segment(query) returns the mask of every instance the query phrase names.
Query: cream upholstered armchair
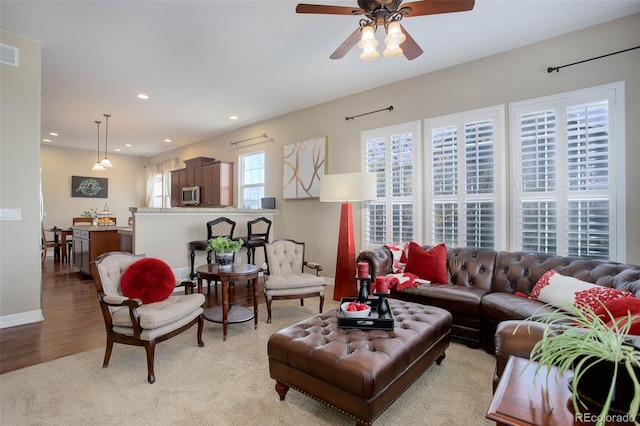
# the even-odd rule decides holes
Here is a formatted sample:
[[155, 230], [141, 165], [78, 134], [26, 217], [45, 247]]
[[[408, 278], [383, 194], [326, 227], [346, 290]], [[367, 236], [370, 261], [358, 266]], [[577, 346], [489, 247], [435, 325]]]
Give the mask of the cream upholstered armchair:
[[[147, 354], [148, 382], [152, 384], [155, 380], [154, 367], [155, 345], [174, 336], [197, 324], [197, 342], [200, 347], [204, 346], [202, 339], [204, 294], [192, 292], [196, 284], [189, 281], [179, 284], [185, 287], [185, 295], [173, 295], [176, 281], [170, 268], [159, 260], [123, 252], [110, 252], [100, 256], [90, 265], [106, 327], [107, 341], [103, 365], [104, 369], [108, 366], [114, 342], [130, 345], [143, 346]], [[166, 296], [163, 300], [145, 303], [139, 298], [128, 297], [124, 295], [122, 287], [123, 275], [129, 282], [134, 270], [133, 265], [140, 260], [157, 262], [169, 270], [165, 271], [160, 269], [143, 272], [154, 280], [163, 275], [166, 277]], [[133, 275], [133, 280], [142, 275]]]
[[[322, 313], [324, 301], [324, 291], [325, 281], [320, 275], [322, 268], [319, 264], [305, 261], [304, 259], [305, 243], [288, 239], [279, 239], [265, 245], [267, 261], [267, 269], [265, 273], [265, 287], [264, 292], [266, 299], [268, 316], [267, 323], [271, 323], [271, 301], [279, 299], [300, 299], [302, 307], [304, 297], [320, 297], [319, 312]], [[316, 270], [315, 274], [303, 272], [304, 266]]]

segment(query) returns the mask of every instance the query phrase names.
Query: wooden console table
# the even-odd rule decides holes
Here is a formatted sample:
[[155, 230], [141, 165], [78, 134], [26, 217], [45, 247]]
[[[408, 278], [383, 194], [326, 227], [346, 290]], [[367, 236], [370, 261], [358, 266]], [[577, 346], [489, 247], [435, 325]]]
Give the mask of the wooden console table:
[[[596, 414], [584, 410], [579, 414], [574, 413], [569, 385], [572, 373], [567, 371], [563, 377], [558, 377], [556, 366], [552, 368], [547, 381], [547, 367], [542, 367], [536, 376], [535, 371], [538, 364], [522, 358], [511, 356], [508, 361], [486, 416], [489, 420], [494, 420], [499, 425], [522, 426], [553, 426], [594, 425], [596, 421]], [[634, 423], [608, 423], [606, 425], [630, 425]]]

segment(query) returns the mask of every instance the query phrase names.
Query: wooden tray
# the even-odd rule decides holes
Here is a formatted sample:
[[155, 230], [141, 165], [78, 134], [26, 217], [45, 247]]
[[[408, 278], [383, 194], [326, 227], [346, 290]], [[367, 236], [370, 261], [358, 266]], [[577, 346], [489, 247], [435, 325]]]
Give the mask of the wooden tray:
[[[340, 307], [338, 309], [338, 327], [346, 329], [351, 329], [355, 328], [365, 330], [393, 330], [394, 326], [394, 318], [393, 313], [389, 306], [387, 297], [384, 299], [384, 303], [387, 304], [388, 312], [381, 319], [378, 315], [377, 309], [379, 301], [377, 298], [370, 298], [366, 303], [372, 307], [369, 317], [358, 318], [346, 317]], [[340, 306], [346, 302], [353, 302], [357, 300], [356, 298], [351, 298], [343, 297], [341, 300]]]

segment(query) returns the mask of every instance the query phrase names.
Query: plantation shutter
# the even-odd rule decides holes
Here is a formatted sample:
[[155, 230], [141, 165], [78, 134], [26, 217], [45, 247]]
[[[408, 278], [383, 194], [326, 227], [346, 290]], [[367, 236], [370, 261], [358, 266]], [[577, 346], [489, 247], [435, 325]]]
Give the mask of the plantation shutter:
[[[612, 117], [611, 106], [614, 102], [616, 90], [605, 89], [579, 92], [535, 101], [517, 103], [512, 109], [517, 123], [516, 152], [514, 168], [517, 182], [515, 195], [516, 213], [514, 220], [515, 249], [607, 259], [612, 258], [612, 249], [615, 245], [616, 233], [613, 226], [616, 215], [616, 193], [611, 176], [612, 166], [612, 145], [622, 141], [612, 139], [611, 122]], [[622, 177], [623, 162], [618, 171]]]
[[376, 174], [377, 186], [377, 199], [368, 203], [364, 217], [364, 225], [365, 245], [376, 246], [398, 242], [405, 242], [413, 240], [417, 219], [415, 206], [416, 186], [416, 148], [417, 122], [403, 125], [363, 132], [363, 139], [365, 156], [364, 163], [365, 170]]
[[427, 149], [426, 164], [431, 173], [425, 185], [432, 188], [432, 196], [427, 209], [430, 213], [427, 218], [430, 226], [428, 242], [432, 244], [444, 243], [448, 246], [460, 246], [490, 248], [496, 247], [496, 241], [505, 239], [506, 227], [503, 222], [501, 230], [497, 232], [496, 223], [499, 217], [504, 217], [499, 212], [502, 207], [498, 206], [498, 180], [496, 176], [503, 176], [504, 163], [495, 159], [503, 157], [497, 145], [502, 146], [502, 134], [497, 120], [504, 113], [501, 107], [494, 108], [428, 120], [427, 126], [430, 130], [431, 141]]

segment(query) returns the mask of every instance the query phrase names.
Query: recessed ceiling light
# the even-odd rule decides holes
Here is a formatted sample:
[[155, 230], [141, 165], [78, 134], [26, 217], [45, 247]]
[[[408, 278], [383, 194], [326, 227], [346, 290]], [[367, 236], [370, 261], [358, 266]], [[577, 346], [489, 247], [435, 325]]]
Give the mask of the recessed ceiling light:
[[122, 150], [119, 148], [115, 148], [114, 150], [115, 152], [119, 152]]
[[148, 95], [143, 93], [139, 93], [137, 96], [137, 98], [144, 100], [148, 100], [149, 98], [149, 96]]
[[238, 118], [239, 117], [235, 115], [231, 115], [230, 117], [229, 115], [229, 119], [233, 120], [237, 120]]
[[43, 142], [52, 142], [52, 140], [50, 139], [42, 139]]
[[132, 147], [132, 145], [130, 144], [125, 144], [126, 147]]
[[164, 142], [169, 143], [173, 142], [172, 141], [171, 139], [164, 139]]
[[55, 132], [50, 132], [49, 135], [52, 136], [59, 136], [59, 134]]

